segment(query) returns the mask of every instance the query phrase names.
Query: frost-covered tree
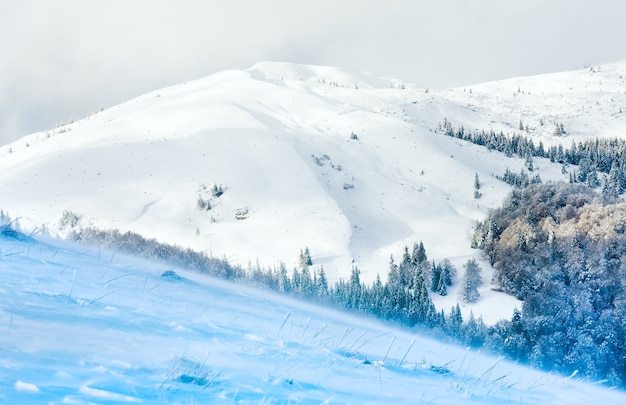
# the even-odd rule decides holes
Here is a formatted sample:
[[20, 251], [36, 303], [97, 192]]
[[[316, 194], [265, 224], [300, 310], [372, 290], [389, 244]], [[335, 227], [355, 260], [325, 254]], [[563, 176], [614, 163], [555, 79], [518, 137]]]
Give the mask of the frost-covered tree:
[[461, 311], [460, 306], [457, 302], [456, 306], [452, 307], [449, 315], [447, 319], [447, 326], [450, 334], [455, 337], [460, 337], [461, 333], [461, 329], [463, 322], [462, 314]]
[[278, 290], [282, 292], [290, 292], [291, 290], [291, 282], [287, 273], [287, 270], [285, 264], [281, 262], [279, 267], [278, 276]]
[[464, 266], [465, 272], [461, 284], [459, 292], [459, 300], [463, 302], [470, 303], [476, 302], [480, 296], [478, 289], [482, 284], [481, 268], [480, 267], [475, 259], [469, 259], [467, 263]]
[[313, 264], [309, 249], [307, 246], [304, 251], [300, 251], [299, 259], [298, 263], [301, 270], [302, 269], [307, 268], [313, 265]]
[[323, 266], [320, 266], [319, 272], [317, 274], [316, 281], [317, 295], [320, 296], [327, 296], [329, 292], [329, 287], [326, 275]]
[[525, 165], [529, 172], [532, 172], [534, 169], [533, 159], [531, 154], [529, 152], [526, 156], [525, 161]]
[[457, 271], [454, 265], [448, 259], [444, 259], [440, 265], [442, 270], [441, 273], [441, 278], [446, 286], [452, 286], [453, 282], [457, 275]]
[[388, 284], [393, 287], [400, 286], [402, 285], [401, 280], [400, 271], [398, 266], [395, 262], [393, 255], [391, 255], [390, 258], [389, 269], [388, 280]]
[[214, 184], [212, 188], [211, 189], [211, 193], [213, 197], [218, 198], [222, 195], [223, 195], [224, 191], [223, 186], [221, 185]]
[[293, 290], [298, 291], [300, 290], [301, 282], [301, 275], [297, 268], [294, 268], [293, 270], [291, 282], [291, 286]]
[[438, 292], [438, 290], [442, 273], [442, 268], [438, 265], [436, 265], [433, 260], [433, 262], [431, 272], [431, 291], [436, 292]]
[[314, 286], [310, 271], [308, 266], [304, 266], [300, 274], [300, 291], [305, 297], [309, 297], [314, 296]]
[[406, 314], [409, 325], [421, 324], [431, 322], [436, 312], [433, 304], [429, 296], [425, 281], [422, 272], [418, 270], [413, 275], [413, 279], [411, 283], [412, 287], [407, 290], [407, 295]]
[[481, 185], [478, 174], [476, 171], [474, 178], [474, 199], [478, 199], [482, 197], [482, 193], [479, 191], [481, 187]]
[[204, 211], [208, 211], [212, 208], [209, 200], [207, 198], [206, 200], [201, 197], [203, 196], [198, 196], [197, 202], [196, 205], [199, 210]]
[[428, 260], [427, 258], [426, 251], [424, 245], [422, 241], [420, 241], [419, 244], [414, 244], [413, 249], [412, 260], [413, 264], [417, 265], [422, 263]]

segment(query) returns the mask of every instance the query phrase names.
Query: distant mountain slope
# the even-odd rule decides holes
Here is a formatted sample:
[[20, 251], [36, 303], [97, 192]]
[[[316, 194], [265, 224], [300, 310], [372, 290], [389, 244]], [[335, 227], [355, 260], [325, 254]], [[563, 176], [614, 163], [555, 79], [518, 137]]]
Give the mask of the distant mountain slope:
[[[325, 67], [263, 62], [246, 71], [228, 71], [154, 92], [48, 132], [33, 134], [0, 149], [0, 207], [18, 217], [25, 230], [44, 225], [52, 235], [61, 234], [59, 220], [66, 209], [81, 216], [78, 225], [136, 231], [146, 236], [208, 252], [241, 264], [258, 261], [263, 265], [295, 264], [299, 250], [308, 245], [315, 265], [323, 265], [330, 279], [348, 275], [353, 264], [359, 266], [365, 280], [373, 280], [377, 272], [386, 275], [390, 254], [399, 255], [404, 247], [422, 239], [432, 259], [450, 258], [458, 267], [478, 252], [469, 249], [472, 224], [498, 205], [511, 187], [493, 178], [509, 169], [517, 172], [525, 162], [442, 135], [438, 129], [445, 120], [468, 130], [518, 131], [521, 121], [524, 133], [548, 144], [594, 135], [621, 136], [626, 123], [619, 106], [626, 105], [626, 84], [621, 76], [626, 64], [444, 90], [422, 89], [401, 81]], [[538, 158], [534, 169], [545, 180], [567, 180], [559, 166]], [[480, 177], [482, 198], [474, 199], [474, 174]], [[568, 136], [554, 137], [554, 123], [563, 124]], [[210, 190], [220, 185], [224, 193], [217, 198]], [[448, 309], [449, 300], [439, 303]]]
[[533, 370], [507, 361], [436, 341], [402, 329], [211, 278], [198, 274], [98, 249], [88, 249], [57, 241], [41, 241], [0, 229], [0, 343], [2, 362], [0, 369], [0, 402], [9, 404], [28, 403], [66, 404], [177, 403], [263, 403], [404, 404], [425, 403], [448, 404], [545, 404], [625, 403], [626, 393], [586, 383], [574, 377], [566, 378]]

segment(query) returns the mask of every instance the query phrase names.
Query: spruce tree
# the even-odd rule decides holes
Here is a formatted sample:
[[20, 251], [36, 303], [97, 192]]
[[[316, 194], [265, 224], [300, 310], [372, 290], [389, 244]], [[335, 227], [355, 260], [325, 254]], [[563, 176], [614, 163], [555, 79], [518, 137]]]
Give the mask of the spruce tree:
[[450, 286], [453, 284], [453, 280], [456, 276], [457, 271], [453, 264], [447, 259], [444, 259], [441, 265], [442, 270], [441, 273], [441, 278], [444, 282], [446, 286]]
[[480, 296], [478, 288], [482, 284], [481, 269], [475, 259], [470, 259], [464, 266], [465, 272], [459, 292], [459, 298], [462, 302], [471, 303], [476, 302]]
[[451, 308], [449, 316], [447, 320], [447, 324], [448, 328], [450, 334], [454, 337], [460, 338], [462, 325], [463, 325], [463, 320], [461, 310], [458, 302], [454, 307]]
[[300, 292], [306, 297], [314, 296], [313, 291], [313, 283], [310, 272], [308, 266], [305, 266], [302, 270], [300, 274]]
[[412, 280], [413, 273], [416, 267], [413, 265], [411, 256], [408, 251], [408, 247], [405, 246], [405, 249], [403, 255], [402, 261], [399, 266], [400, 278], [400, 284], [405, 287], [409, 286]]
[[426, 253], [425, 248], [422, 241], [420, 241], [419, 244], [414, 244], [413, 251], [412, 260], [413, 264], [417, 265], [421, 265], [423, 262], [427, 261], [427, 257]]
[[424, 278], [421, 271], [417, 271], [414, 275], [412, 283], [413, 287], [408, 292], [407, 298], [408, 298], [406, 310], [409, 325], [424, 324], [430, 320], [434, 307], [430, 299]]
[[287, 271], [286, 267], [284, 263], [280, 263], [278, 274], [278, 290], [282, 292], [287, 292], [291, 291], [291, 282], [287, 273]]
[[435, 292], [441, 296], [447, 296], [447, 287], [443, 277], [440, 277], [439, 281], [438, 282], [437, 288]]
[[305, 267], [309, 268], [308, 267], [312, 266], [313, 263], [311, 257], [310, 252], [308, 247], [306, 247], [304, 251], [300, 250], [299, 261], [299, 265], [300, 269], [304, 269]]
[[294, 268], [293, 271], [291, 283], [292, 290], [297, 291], [301, 290], [300, 289], [301, 283], [301, 278], [300, 273], [297, 268]]
[[391, 254], [389, 267], [388, 282], [389, 285], [395, 288], [397, 286], [401, 286], [401, 279], [400, 272], [398, 267], [395, 263], [393, 255], [392, 256]]
[[479, 191], [481, 186], [479, 178], [477, 171], [475, 174], [474, 181], [474, 199], [478, 199], [481, 198], [482, 195], [480, 191]]
[[441, 277], [442, 273], [442, 268], [433, 262], [432, 266], [431, 275], [431, 291], [436, 292], [438, 292]]
[[317, 281], [318, 289], [317, 287], [318, 295], [323, 296], [327, 296], [329, 292], [328, 282], [325, 273], [323, 266], [321, 266], [319, 272], [317, 279]]

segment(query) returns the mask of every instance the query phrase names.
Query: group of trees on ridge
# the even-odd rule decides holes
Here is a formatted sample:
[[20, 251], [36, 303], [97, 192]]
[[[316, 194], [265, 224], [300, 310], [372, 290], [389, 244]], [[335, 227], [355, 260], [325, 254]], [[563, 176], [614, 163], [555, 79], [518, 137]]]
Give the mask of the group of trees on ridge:
[[191, 269], [229, 280], [251, 283], [276, 291], [343, 308], [373, 315], [409, 326], [424, 325], [432, 326], [442, 323], [446, 316], [441, 312], [437, 312], [427, 290], [445, 295], [456, 274], [456, 270], [448, 260], [438, 264], [428, 262], [423, 244], [416, 243], [411, 254], [406, 247], [401, 261], [397, 263], [391, 258], [388, 280], [384, 284], [379, 276], [371, 286], [361, 282], [359, 268], [353, 266], [349, 280], [342, 279], [330, 285], [323, 267], [314, 268], [308, 247], [300, 253], [298, 266], [289, 272], [284, 264], [272, 269], [250, 264], [247, 269], [190, 249], [185, 249], [146, 238], [133, 232], [121, 233], [117, 230], [102, 230], [91, 227], [73, 227], [69, 237], [78, 242], [100, 246], [167, 262], [173, 265]]
[[532, 185], [524, 189], [515, 189], [499, 208], [491, 211], [487, 218], [477, 225], [473, 239], [474, 247], [482, 249], [494, 268], [493, 282], [504, 291], [523, 300], [522, 311], [515, 313], [511, 321], [494, 326], [504, 330], [503, 348], [506, 353], [540, 367], [554, 368], [569, 372], [579, 371], [581, 375], [623, 383], [626, 376], [626, 239], [626, 203], [618, 198], [599, 194], [583, 184], [550, 183]]
[[[441, 128], [447, 136], [463, 140], [501, 152], [510, 157], [515, 156], [525, 159], [528, 170], [532, 172], [532, 157], [547, 158], [552, 162], [562, 164], [564, 173], [567, 167], [572, 166], [569, 179], [570, 183], [583, 183], [593, 188], [602, 186], [602, 194], [617, 196], [626, 191], [626, 140], [619, 138], [595, 138], [577, 142], [572, 141], [570, 148], [564, 148], [561, 144], [545, 147], [541, 140], [536, 146], [531, 138], [518, 133], [508, 134], [491, 130], [469, 131], [462, 126], [455, 130], [449, 120], [445, 119]], [[515, 174], [509, 172], [503, 176], [502, 180], [520, 187], [524, 187], [529, 184], [540, 182], [540, 178], [536, 176], [525, 180], [523, 178], [518, 184], [514, 184], [519, 179], [514, 179]]]

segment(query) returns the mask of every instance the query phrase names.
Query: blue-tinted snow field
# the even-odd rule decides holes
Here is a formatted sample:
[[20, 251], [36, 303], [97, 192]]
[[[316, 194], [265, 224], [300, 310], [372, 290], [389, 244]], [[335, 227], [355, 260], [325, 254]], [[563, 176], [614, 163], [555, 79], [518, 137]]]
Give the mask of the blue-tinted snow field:
[[51, 241], [39, 241], [4, 229], [0, 244], [0, 404], [211, 403], [315, 404], [322, 403], [426, 403], [443, 404], [476, 403], [608, 404], [626, 403], [626, 395], [621, 391], [536, 371], [463, 348], [444, 344], [389, 325], [314, 306], [247, 287], [235, 285], [198, 274], [118, 254]]

